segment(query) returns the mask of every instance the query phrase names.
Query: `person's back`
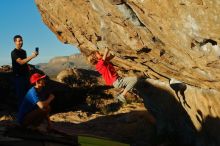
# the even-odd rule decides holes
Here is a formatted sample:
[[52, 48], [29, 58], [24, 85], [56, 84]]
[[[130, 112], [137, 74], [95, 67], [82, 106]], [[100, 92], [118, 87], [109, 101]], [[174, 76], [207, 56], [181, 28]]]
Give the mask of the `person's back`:
[[113, 84], [117, 79], [119, 77], [115, 69], [111, 63], [107, 61], [102, 60], [104, 59], [99, 59], [96, 65], [96, 70], [101, 74], [104, 79], [106, 83], [106, 85], [113, 85]]
[[39, 97], [37, 92], [35, 88], [33, 86], [27, 93], [23, 100], [21, 105], [19, 109], [18, 116], [17, 118], [19, 123], [22, 123], [24, 116], [29, 112], [37, 109], [37, 104], [35, 104], [39, 101]]

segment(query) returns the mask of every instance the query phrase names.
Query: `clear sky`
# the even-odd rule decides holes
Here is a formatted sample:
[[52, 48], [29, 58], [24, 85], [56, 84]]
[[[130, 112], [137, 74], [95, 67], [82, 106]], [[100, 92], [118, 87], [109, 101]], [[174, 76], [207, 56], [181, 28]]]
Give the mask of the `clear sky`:
[[33, 51], [34, 51], [35, 47], [39, 47], [40, 55], [29, 63], [34, 64], [47, 62], [52, 58], [56, 56], [67, 56], [72, 54], [79, 53], [79, 50], [73, 46], [64, 44], [59, 41], [56, 37], [43, 22], [36, 6], [33, 0], [1, 0], [0, 7], [0, 65], [4, 65], [6, 64], [11, 65], [11, 57], [10, 53], [14, 48], [14, 44], [13, 39], [14, 35], [18, 34], [22, 35], [23, 39], [23, 49], [25, 49], [27, 53], [27, 56], [30, 56]]

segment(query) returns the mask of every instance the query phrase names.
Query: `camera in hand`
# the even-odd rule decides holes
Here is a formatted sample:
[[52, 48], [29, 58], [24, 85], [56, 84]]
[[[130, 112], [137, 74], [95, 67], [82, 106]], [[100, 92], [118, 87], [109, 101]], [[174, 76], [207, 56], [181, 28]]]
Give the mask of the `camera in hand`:
[[39, 48], [37, 47], [36, 46], [35, 50], [38, 54], [39, 52]]

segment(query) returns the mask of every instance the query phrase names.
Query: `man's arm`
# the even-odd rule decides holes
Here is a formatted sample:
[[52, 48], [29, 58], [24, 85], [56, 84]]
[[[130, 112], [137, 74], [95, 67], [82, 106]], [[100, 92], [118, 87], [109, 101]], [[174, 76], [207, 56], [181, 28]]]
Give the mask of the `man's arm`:
[[102, 59], [106, 61], [109, 61], [115, 57], [115, 55], [109, 52], [111, 51], [107, 48], [106, 47], [105, 52]]
[[115, 56], [115, 55], [110, 53], [108, 57], [105, 59], [108, 61], [112, 60]]
[[105, 61], [109, 53], [109, 49], [107, 48], [106, 47], [103, 57], [101, 58]]
[[49, 106], [50, 102], [54, 99], [54, 95], [52, 94], [50, 94], [47, 100], [43, 101], [38, 101], [37, 104], [40, 109], [43, 109]]
[[24, 59], [18, 58], [17, 57], [16, 62], [20, 64], [21, 65], [23, 65], [27, 63], [38, 55], [36, 52], [33, 52], [32, 55]]

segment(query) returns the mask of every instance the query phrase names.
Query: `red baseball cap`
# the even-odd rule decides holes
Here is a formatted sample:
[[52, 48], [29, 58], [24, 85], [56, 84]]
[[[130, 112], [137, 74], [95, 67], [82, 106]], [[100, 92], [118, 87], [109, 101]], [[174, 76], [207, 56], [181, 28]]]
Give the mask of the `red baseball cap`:
[[42, 75], [38, 73], [34, 73], [30, 78], [30, 83], [33, 84], [40, 79], [42, 79], [46, 77], [46, 75]]

